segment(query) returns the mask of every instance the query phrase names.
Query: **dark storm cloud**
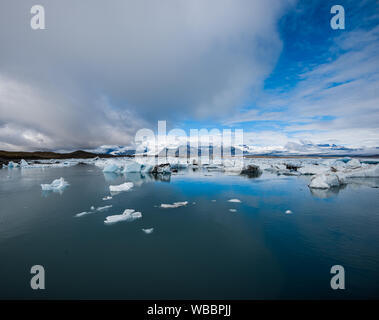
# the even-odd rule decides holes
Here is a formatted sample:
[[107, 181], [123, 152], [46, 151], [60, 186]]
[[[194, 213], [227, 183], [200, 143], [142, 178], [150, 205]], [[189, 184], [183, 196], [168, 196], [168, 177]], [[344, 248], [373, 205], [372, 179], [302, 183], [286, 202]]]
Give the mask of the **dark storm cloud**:
[[262, 84], [263, 80], [271, 70], [281, 50], [281, 42], [277, 33], [276, 23], [289, 4], [285, 1], [229, 1], [225, 0], [217, 1], [142, 1], [63, 1], [51, 0], [37, 2], [45, 7], [46, 21], [46, 30], [31, 30], [30, 25], [32, 1], [5, 1], [0, 3], [0, 120], [0, 148], [60, 148], [93, 147], [103, 144], [129, 144], [133, 139], [135, 130], [153, 124], [157, 119], [180, 120], [187, 118], [217, 118], [228, 113], [245, 102]]

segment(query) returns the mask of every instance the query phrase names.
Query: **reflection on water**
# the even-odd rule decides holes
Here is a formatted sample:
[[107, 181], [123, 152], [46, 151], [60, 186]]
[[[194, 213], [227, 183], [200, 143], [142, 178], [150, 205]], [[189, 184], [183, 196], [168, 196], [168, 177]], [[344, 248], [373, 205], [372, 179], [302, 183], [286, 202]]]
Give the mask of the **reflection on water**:
[[[83, 166], [61, 168], [0, 170], [0, 298], [73, 298], [184, 299], [317, 298], [379, 298], [379, 198], [378, 179], [356, 179], [342, 188], [326, 190], [309, 189], [310, 176], [287, 176], [265, 173], [253, 179], [209, 168], [179, 170], [171, 175], [156, 175], [135, 173], [121, 174], [103, 173], [97, 166]], [[30, 267], [38, 263], [45, 267], [48, 279], [45, 293], [29, 290]], [[347, 291], [339, 292], [330, 289], [330, 267], [336, 264], [345, 266]], [[126, 209], [132, 209], [142, 213], [142, 218], [131, 221], [123, 221], [107, 227], [103, 223], [107, 216], [122, 214]], [[62, 176], [70, 185], [61, 193], [42, 194], [40, 183], [48, 183]], [[109, 199], [109, 185], [118, 185], [133, 181], [134, 187], [127, 192], [120, 192]], [[188, 205], [175, 208], [160, 208], [161, 203], [169, 204], [188, 201]], [[100, 211], [89, 209], [110, 206], [108, 210]], [[77, 213], [89, 211], [93, 213], [76, 217]], [[154, 232], [148, 235], [143, 230], [154, 228]], [[235, 198], [242, 202], [227, 202]]]

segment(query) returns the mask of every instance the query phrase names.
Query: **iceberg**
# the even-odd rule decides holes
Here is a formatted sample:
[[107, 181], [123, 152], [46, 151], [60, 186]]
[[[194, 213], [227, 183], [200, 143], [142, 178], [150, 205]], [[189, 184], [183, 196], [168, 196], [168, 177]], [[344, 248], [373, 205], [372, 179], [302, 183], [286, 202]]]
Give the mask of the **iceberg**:
[[120, 169], [119, 168], [115, 163], [108, 163], [110, 164], [106, 164], [103, 170], [103, 172], [107, 173], [116, 172]]
[[347, 161], [346, 167], [352, 169], [360, 168], [361, 166], [361, 164], [359, 160], [355, 158], [353, 159], [348, 162]]
[[103, 197], [102, 200], [111, 200], [112, 198], [112, 196], [105, 196], [107, 197]]
[[237, 212], [237, 210], [235, 209], [229, 209], [230, 212]]
[[126, 209], [122, 214], [118, 215], [114, 215], [106, 217], [106, 220], [103, 222], [106, 224], [111, 224], [116, 223], [122, 221], [132, 221], [136, 219], [141, 218], [142, 216], [141, 212], [137, 212], [133, 209]]
[[147, 229], [142, 229], [143, 232], [147, 234], [151, 234], [154, 230], [154, 228], [149, 228]]
[[9, 161], [7, 167], [9, 168], [13, 168], [18, 166], [19, 165], [13, 162], [14, 161]]
[[285, 214], [291, 214], [294, 213], [290, 210], [287, 210], [286, 209]]
[[29, 166], [28, 162], [27, 162], [23, 159], [22, 159], [19, 164], [20, 167], [25, 168], [23, 167], [28, 167]]
[[229, 200], [228, 201], [228, 202], [237, 203], [241, 203], [241, 200], [237, 199], [231, 199]]
[[183, 201], [185, 202], [175, 202], [172, 204], [161, 204], [160, 207], [163, 208], [177, 208], [182, 206], [186, 206], [188, 203], [188, 201]]
[[123, 173], [141, 172], [141, 169], [142, 167], [140, 163], [133, 161], [129, 162], [127, 162], [124, 167]]
[[167, 163], [165, 164], [155, 165], [151, 172], [156, 174], [159, 173], [166, 174], [171, 173], [171, 167], [169, 163]]
[[109, 188], [111, 192], [118, 192], [127, 191], [131, 189], [134, 185], [132, 182], [127, 182], [120, 185], [110, 185]]
[[69, 185], [64, 179], [62, 176], [61, 178], [57, 179], [56, 179], [50, 184], [41, 184], [41, 187], [43, 191], [57, 191], [62, 190]]
[[337, 187], [341, 185], [341, 181], [335, 173], [327, 173], [323, 174], [317, 175], [313, 177], [310, 184], [309, 185], [310, 188], [322, 189], [326, 189], [334, 187]]
[[375, 177], [379, 177], [379, 165], [368, 165], [365, 167], [361, 167], [361, 168], [349, 171], [346, 171], [340, 174], [342, 176], [340, 177], [349, 178], [360, 178]]

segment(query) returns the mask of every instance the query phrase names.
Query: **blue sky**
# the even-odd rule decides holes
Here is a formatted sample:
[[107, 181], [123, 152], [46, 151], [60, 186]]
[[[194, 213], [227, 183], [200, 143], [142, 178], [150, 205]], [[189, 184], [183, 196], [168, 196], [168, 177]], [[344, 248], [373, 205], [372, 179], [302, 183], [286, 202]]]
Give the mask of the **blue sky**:
[[[379, 86], [379, 5], [377, 1], [277, 0], [163, 1], [128, 1], [114, 0], [106, 4], [102, 0], [86, 1], [39, 1], [46, 9], [47, 30], [34, 31], [30, 29], [30, 2], [5, 0], [0, 5], [0, 40], [4, 45], [0, 55], [0, 149], [11, 150], [62, 149], [95, 148], [101, 145], [133, 145], [135, 132], [143, 127], [156, 131], [158, 120], [166, 120], [168, 129], [177, 128], [183, 129], [244, 128], [245, 142], [261, 150], [306, 146], [310, 144], [336, 144], [354, 148], [358, 147], [373, 148], [378, 147], [379, 100], [377, 90]], [[334, 30], [330, 27], [331, 7], [337, 3], [345, 8], [345, 30]]]

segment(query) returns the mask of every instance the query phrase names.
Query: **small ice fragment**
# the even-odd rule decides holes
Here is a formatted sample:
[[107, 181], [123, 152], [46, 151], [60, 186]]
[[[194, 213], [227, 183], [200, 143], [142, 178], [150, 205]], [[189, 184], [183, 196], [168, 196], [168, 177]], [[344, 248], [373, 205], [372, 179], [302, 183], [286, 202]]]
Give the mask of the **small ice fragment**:
[[106, 205], [108, 206], [99, 207], [95, 210], [99, 211], [103, 211], [107, 210], [113, 206], [111, 205]]
[[212, 202], [216, 202], [216, 200], [211, 200]]
[[58, 191], [63, 189], [67, 186], [69, 185], [64, 179], [62, 176], [60, 179], [56, 179], [50, 184], [41, 184], [41, 186], [42, 190], [47, 191], [51, 191], [58, 190]]
[[92, 206], [91, 205], [90, 210], [95, 210], [95, 208], [96, 207]]
[[241, 200], [237, 199], [231, 199], [229, 200], [228, 201], [228, 202], [237, 203], [241, 203]]
[[127, 191], [131, 189], [134, 185], [132, 182], [127, 182], [120, 185], [110, 185], [109, 188], [111, 192], [116, 192]]
[[126, 209], [122, 214], [118, 215], [114, 215], [106, 217], [106, 220], [103, 222], [106, 224], [111, 224], [116, 223], [122, 221], [132, 221], [136, 219], [141, 218], [142, 216], [141, 212], [135, 212], [135, 210], [133, 209]]
[[230, 212], [237, 212], [237, 210], [235, 209], [229, 209]]
[[102, 200], [111, 200], [112, 198], [112, 196], [105, 196], [107, 197], [103, 197]]
[[291, 214], [294, 213], [290, 210], [287, 210], [286, 209], [285, 214]]
[[143, 232], [147, 234], [151, 234], [154, 230], [154, 228], [149, 228], [147, 229], [142, 229]]
[[172, 204], [161, 204], [160, 207], [163, 208], [177, 208], [182, 206], [186, 206], [188, 203], [188, 201], [183, 201], [185, 202], [175, 202]]
[[76, 213], [75, 217], [81, 217], [85, 215], [91, 214], [93, 212], [82, 212], [77, 214]]

